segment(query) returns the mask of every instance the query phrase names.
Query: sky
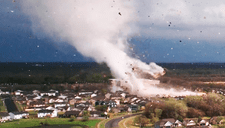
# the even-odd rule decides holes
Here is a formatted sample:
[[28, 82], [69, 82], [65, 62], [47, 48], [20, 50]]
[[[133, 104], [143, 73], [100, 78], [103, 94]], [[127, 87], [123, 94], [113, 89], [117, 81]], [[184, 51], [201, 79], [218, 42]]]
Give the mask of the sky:
[[[117, 24], [113, 23], [118, 21], [112, 21], [112, 27], [116, 26], [114, 32], [120, 29], [120, 25], [125, 23], [130, 29], [126, 38], [128, 45], [128, 52], [126, 52], [129, 56], [140, 59], [145, 62], [158, 62], [179, 63], [183, 62], [187, 63], [192, 62], [225, 62], [225, 8], [225, 1], [221, 0], [208, 1], [202, 0], [156, 0], [152, 1], [146, 0], [124, 0], [124, 4], [130, 8], [128, 9], [121, 5], [121, 8], [116, 8], [116, 11], [109, 12], [125, 18]], [[74, 43], [70, 43], [70, 41], [61, 34], [54, 35], [54, 40], [52, 37], [44, 28], [40, 29], [33, 28], [42, 20], [35, 20], [32, 16], [38, 14], [35, 12], [29, 13], [25, 8], [35, 3], [30, 3], [25, 0], [22, 2], [18, 0], [0, 0], [0, 54], [0, 61], [3, 62], [86, 62], [95, 61], [96, 59], [88, 55], [89, 53], [83, 52], [78, 45], [80, 40], [73, 40]], [[85, 10], [92, 9], [99, 3], [91, 3], [81, 9]], [[116, 7], [113, 3], [121, 3], [119, 0], [109, 0], [112, 2], [112, 7]], [[79, 24], [80, 20], [74, 20], [73, 24]], [[59, 8], [56, 12], [60, 12], [60, 7], [56, 7]], [[61, 12], [71, 11], [66, 9]], [[43, 11], [48, 14], [48, 9]], [[91, 42], [91, 36], [87, 36], [89, 39]], [[48, 16], [51, 16], [50, 9]], [[106, 5], [105, 10], [109, 10]], [[46, 27], [51, 26], [51, 23], [47, 26], [43, 26]], [[99, 13], [103, 13], [101, 12], [95, 12], [94, 14]], [[93, 20], [94, 22], [98, 22], [98, 20]], [[120, 30], [127, 31], [124, 28]], [[68, 33], [69, 29], [65, 32]], [[52, 19], [57, 19], [57, 17]]]

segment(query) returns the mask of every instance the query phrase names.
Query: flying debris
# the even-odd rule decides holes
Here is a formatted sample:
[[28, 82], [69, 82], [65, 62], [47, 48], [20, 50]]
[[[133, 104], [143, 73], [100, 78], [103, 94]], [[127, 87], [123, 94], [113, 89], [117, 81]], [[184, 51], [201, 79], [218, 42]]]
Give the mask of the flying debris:
[[122, 15], [120, 12], [117, 14]]

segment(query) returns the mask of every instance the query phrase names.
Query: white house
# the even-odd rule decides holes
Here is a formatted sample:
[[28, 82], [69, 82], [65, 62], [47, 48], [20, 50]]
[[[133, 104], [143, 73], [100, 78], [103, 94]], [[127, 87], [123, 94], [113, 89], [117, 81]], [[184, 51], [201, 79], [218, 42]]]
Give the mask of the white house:
[[98, 95], [94, 93], [92, 95], [91, 93], [91, 98], [96, 97]]
[[12, 119], [19, 119], [26, 118], [30, 115], [29, 114], [28, 112], [10, 112], [9, 115], [10, 115], [10, 119], [14, 120]]
[[57, 117], [57, 110], [56, 109], [54, 110], [50, 110], [44, 109], [46, 110], [39, 110], [37, 114], [38, 118], [42, 118], [47, 116], [52, 117]]
[[93, 117], [100, 117], [101, 116], [103, 112], [99, 111], [90, 111], [90, 116]]
[[33, 100], [37, 100], [42, 99], [42, 96], [36, 96], [38, 97], [34, 97]]
[[19, 90], [18, 90], [14, 92], [16, 96], [17, 95], [21, 95], [23, 91]]
[[56, 99], [55, 102], [65, 102], [65, 100], [61, 99]]
[[81, 95], [90, 95], [94, 92], [84, 91], [82, 91], [77, 94]]
[[55, 108], [60, 107], [69, 106], [69, 104], [65, 102], [55, 102], [54, 105]]
[[167, 119], [163, 119], [157, 122], [156, 122], [154, 127], [157, 128], [170, 128], [174, 127], [174, 125], [175, 119], [169, 118]]
[[68, 98], [68, 96], [62, 95], [58, 96], [59, 99], [62, 99], [67, 100]]
[[49, 96], [56, 96], [56, 92], [54, 91], [50, 91], [46, 94]]
[[0, 112], [0, 122], [4, 122], [10, 120], [10, 115], [6, 112]]
[[38, 95], [40, 92], [41, 91], [35, 90], [31, 91], [34, 93], [32, 94]]
[[182, 122], [178, 120], [176, 120], [174, 124], [175, 127], [182, 127]]
[[45, 109], [49, 110], [55, 110], [55, 108], [51, 106], [50, 106]]
[[77, 97], [76, 95], [75, 100], [81, 100], [82, 98], [78, 96]]
[[50, 103], [54, 103], [55, 101], [54, 97], [53, 99], [52, 97], [51, 100], [50, 98], [48, 102]]
[[187, 122], [186, 126], [195, 126], [196, 124], [194, 120], [189, 120], [191, 121]]

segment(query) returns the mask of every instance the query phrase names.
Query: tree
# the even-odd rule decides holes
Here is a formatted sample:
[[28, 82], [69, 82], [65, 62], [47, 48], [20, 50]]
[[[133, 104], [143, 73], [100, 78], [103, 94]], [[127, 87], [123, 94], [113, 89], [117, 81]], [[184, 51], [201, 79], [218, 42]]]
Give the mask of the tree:
[[154, 124], [155, 123], [158, 121], [161, 116], [162, 112], [162, 109], [155, 108], [157, 109], [153, 110], [155, 111], [155, 113], [151, 113], [151, 117], [150, 115], [151, 119], [151, 121], [150, 122]]
[[105, 89], [103, 89], [101, 90], [102, 94], [106, 94], [107, 92], [107, 90]]
[[83, 120], [84, 121], [88, 121], [89, 119], [90, 114], [89, 111], [85, 111], [87, 110], [83, 111], [82, 121]]
[[[166, 104], [162, 103], [152, 102], [154, 103], [149, 103], [145, 105], [145, 112], [144, 113], [147, 118], [153, 118], [151, 115], [151, 113], [155, 113], [156, 112], [155, 109], [161, 109], [163, 112], [164, 105]], [[160, 114], [160, 117], [158, 118], [160, 118], [162, 114]], [[158, 114], [159, 116], [159, 113]]]
[[99, 111], [106, 111], [107, 110], [107, 106], [105, 105], [99, 105], [95, 106], [95, 109]]
[[136, 116], [133, 121], [133, 124], [136, 125], [137, 124], [141, 126], [142, 127], [147, 125], [148, 123], [149, 125], [149, 119], [144, 116]]
[[165, 118], [171, 118], [178, 119], [179, 116], [184, 117], [186, 117], [186, 113], [188, 112], [188, 108], [184, 102], [182, 101], [177, 101], [174, 99], [170, 98], [169, 100], [165, 101], [165, 105], [163, 109], [162, 116]]
[[155, 113], [156, 117], [160, 118], [162, 114], [162, 109], [160, 109], [156, 108], [155, 111]]
[[187, 116], [189, 118], [201, 117], [205, 116], [205, 113], [201, 110], [189, 107], [188, 109]]
[[152, 116], [151, 121], [151, 123], [154, 124], [160, 119], [156, 116], [154, 116], [154, 113], [151, 113], [151, 118]]
[[225, 119], [224, 118], [223, 116], [218, 116], [216, 119], [217, 124], [219, 124], [221, 120]]

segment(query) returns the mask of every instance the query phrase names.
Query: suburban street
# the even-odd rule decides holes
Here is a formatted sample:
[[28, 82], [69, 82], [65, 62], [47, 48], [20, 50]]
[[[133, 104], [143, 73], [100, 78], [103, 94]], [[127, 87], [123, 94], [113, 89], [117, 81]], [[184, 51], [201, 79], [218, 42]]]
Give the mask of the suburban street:
[[120, 117], [113, 119], [109, 121], [105, 124], [105, 128], [119, 128], [118, 123], [122, 120], [126, 118], [127, 118], [141, 114], [143, 113], [136, 113], [138, 114], [133, 114], [122, 116], [125, 118]]

